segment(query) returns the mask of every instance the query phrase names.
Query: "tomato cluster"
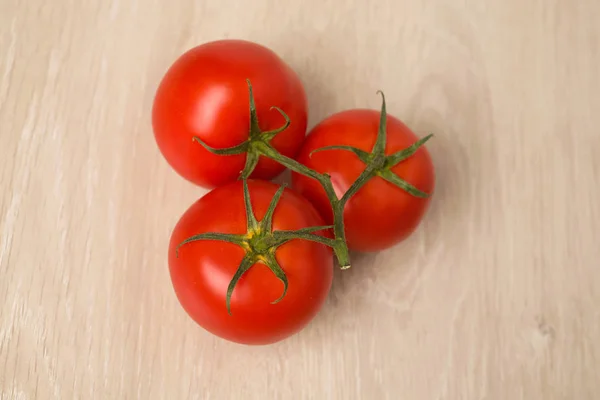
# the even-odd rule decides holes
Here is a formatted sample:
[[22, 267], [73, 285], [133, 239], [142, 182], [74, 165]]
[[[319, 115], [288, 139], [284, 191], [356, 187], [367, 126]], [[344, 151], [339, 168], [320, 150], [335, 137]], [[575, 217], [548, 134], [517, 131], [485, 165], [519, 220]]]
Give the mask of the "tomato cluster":
[[[175, 171], [190, 182], [212, 190], [193, 204], [182, 216], [173, 231], [169, 247], [169, 270], [175, 293], [185, 311], [203, 328], [225, 339], [244, 344], [269, 344], [283, 339], [301, 330], [320, 310], [331, 287], [334, 255], [341, 269], [350, 267], [349, 250], [374, 251], [389, 248], [406, 238], [416, 229], [426, 212], [434, 187], [434, 171], [431, 159], [424, 145], [431, 135], [420, 139], [401, 121], [387, 114], [383, 92], [381, 111], [354, 109], [337, 113], [319, 123], [306, 136], [308, 107], [305, 91], [297, 74], [274, 52], [259, 44], [238, 40], [221, 40], [200, 45], [183, 54], [167, 71], [156, 92], [152, 115], [153, 130], [160, 151]], [[292, 189], [269, 182], [286, 168], [292, 170]]]

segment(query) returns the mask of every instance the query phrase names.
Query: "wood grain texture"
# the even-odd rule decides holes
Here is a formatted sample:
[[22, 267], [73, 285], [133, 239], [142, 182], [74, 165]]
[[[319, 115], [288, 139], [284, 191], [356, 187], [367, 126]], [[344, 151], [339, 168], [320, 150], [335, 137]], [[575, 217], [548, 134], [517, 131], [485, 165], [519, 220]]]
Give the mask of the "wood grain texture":
[[[0, 0], [0, 399], [371, 399], [592, 400], [600, 397], [600, 26], [600, 2], [592, 0], [419, 0], [306, 0], [300, 1], [142, 0]], [[164, 71], [181, 52], [199, 43], [220, 38], [243, 38], [269, 45], [298, 71], [308, 91], [312, 125], [333, 112], [352, 107], [379, 108], [377, 89], [385, 89], [389, 110], [419, 133], [436, 132], [429, 146], [438, 172], [438, 187], [430, 212], [414, 237], [380, 254], [354, 255], [353, 269], [338, 273], [325, 308], [308, 328], [288, 340], [269, 347], [245, 347], [221, 341], [202, 331], [184, 314], [173, 293], [166, 264], [166, 248], [170, 232], [181, 213], [203, 192], [179, 178], [160, 156], [151, 134], [150, 115], [153, 94]]]

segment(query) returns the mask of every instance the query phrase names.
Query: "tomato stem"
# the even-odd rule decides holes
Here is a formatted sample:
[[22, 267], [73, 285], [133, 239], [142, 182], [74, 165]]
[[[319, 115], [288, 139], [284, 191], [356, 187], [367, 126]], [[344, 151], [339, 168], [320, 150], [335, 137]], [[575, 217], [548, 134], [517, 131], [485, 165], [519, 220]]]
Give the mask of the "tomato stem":
[[350, 267], [350, 262], [349, 251], [346, 243], [343, 216], [343, 204], [336, 194], [330, 176], [326, 174], [321, 174], [309, 168], [293, 159], [283, 155], [276, 150], [270, 143], [262, 143], [258, 148], [261, 154], [266, 157], [275, 160], [292, 171], [317, 180], [323, 188], [331, 204], [334, 217], [334, 239], [330, 245], [333, 249], [341, 269], [346, 269]]
[[274, 304], [282, 300], [288, 289], [288, 278], [276, 259], [275, 252], [278, 247], [289, 241], [297, 239], [311, 241], [333, 247], [333, 240], [315, 233], [329, 229], [333, 226], [316, 226], [304, 228], [293, 231], [272, 231], [272, 225], [273, 215], [279, 201], [285, 189], [285, 185], [280, 186], [272, 198], [268, 208], [261, 221], [257, 221], [252, 205], [247, 180], [243, 178], [243, 192], [247, 230], [246, 234], [231, 234], [211, 232], [194, 235], [186, 239], [178, 245], [175, 256], [179, 257], [180, 248], [185, 245], [196, 241], [207, 240], [223, 241], [238, 245], [245, 251], [245, 255], [233, 276], [228, 286], [226, 298], [226, 305], [227, 311], [231, 316], [231, 298], [234, 290], [239, 280], [251, 267], [257, 263], [265, 264], [284, 285], [283, 291], [280, 297], [272, 302]]
[[260, 155], [271, 159], [297, 173], [317, 180], [323, 188], [331, 205], [333, 214], [333, 227], [334, 239], [320, 238], [320, 242], [332, 247], [342, 270], [350, 267], [349, 252], [346, 241], [343, 214], [346, 203], [374, 176], [378, 176], [385, 180], [406, 191], [413, 196], [425, 198], [430, 195], [409, 184], [390, 170], [394, 166], [410, 157], [434, 135], [428, 135], [407, 148], [388, 156], [385, 153], [387, 130], [387, 115], [385, 97], [382, 91], [378, 91], [382, 98], [382, 103], [377, 137], [371, 153], [349, 146], [336, 145], [324, 147], [313, 151], [310, 156], [316, 152], [332, 150], [350, 151], [366, 164], [365, 170], [361, 174], [339, 200], [336, 194], [330, 176], [311, 169], [293, 159], [281, 154], [269, 142], [278, 134], [284, 131], [290, 124], [290, 119], [284, 111], [276, 107], [270, 107], [280, 113], [285, 118], [285, 123], [279, 128], [265, 132], [261, 132], [257, 114], [251, 81], [246, 79], [249, 95], [250, 123], [249, 136], [246, 142], [230, 148], [218, 149], [210, 147], [198, 137], [193, 138], [212, 153], [219, 155], [230, 155], [246, 153], [246, 163], [240, 177], [247, 180], [257, 165]]

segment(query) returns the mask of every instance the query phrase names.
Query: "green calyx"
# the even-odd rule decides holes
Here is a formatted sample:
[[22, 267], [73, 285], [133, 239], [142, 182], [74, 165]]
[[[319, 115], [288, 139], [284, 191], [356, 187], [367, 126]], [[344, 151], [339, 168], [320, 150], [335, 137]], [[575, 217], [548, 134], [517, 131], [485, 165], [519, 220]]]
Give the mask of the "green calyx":
[[312, 241], [333, 247], [334, 240], [316, 234], [315, 232], [329, 229], [333, 226], [315, 226], [292, 231], [272, 231], [273, 214], [286, 186], [281, 186], [273, 197], [262, 220], [258, 221], [255, 216], [251, 203], [247, 180], [243, 179], [243, 193], [246, 215], [247, 232], [243, 234], [233, 234], [209, 232], [191, 236], [179, 244], [176, 251], [178, 257], [180, 248], [189, 243], [202, 240], [216, 240], [235, 244], [244, 249], [245, 255], [242, 260], [228, 286], [226, 297], [226, 305], [227, 311], [231, 315], [230, 305], [232, 293], [239, 280], [251, 267], [257, 263], [265, 264], [271, 271], [284, 284], [283, 293], [279, 298], [273, 301], [273, 305], [282, 300], [287, 291], [288, 285], [287, 277], [277, 260], [275, 254], [277, 248], [290, 240], [299, 239]]
[[245, 179], [249, 178], [256, 166], [260, 156], [266, 148], [272, 148], [270, 141], [278, 134], [282, 132], [289, 127], [291, 121], [287, 114], [279, 108], [274, 106], [270, 108], [279, 112], [285, 120], [284, 125], [277, 129], [264, 132], [260, 129], [251, 82], [247, 78], [247, 82], [249, 93], [250, 121], [249, 137], [245, 142], [230, 148], [219, 149], [209, 146], [198, 137], [192, 138], [202, 145], [205, 149], [214, 154], [221, 155], [234, 155], [246, 153], [246, 161], [245, 166], [241, 173], [240, 178]]
[[339, 145], [327, 146], [313, 151], [310, 156], [317, 152], [332, 150], [338, 150], [349, 151], [355, 154], [366, 165], [365, 169], [357, 179], [350, 187], [343, 196], [341, 200], [344, 204], [363, 186], [372, 178], [378, 176], [387, 181], [404, 190], [415, 197], [423, 198], [427, 198], [430, 194], [424, 192], [415, 187], [390, 170], [395, 166], [415, 154], [419, 148], [434, 136], [431, 134], [419, 140], [407, 148], [399, 151], [390, 155], [385, 155], [385, 150], [387, 138], [387, 114], [385, 97], [383, 92], [379, 91], [382, 97], [382, 103], [377, 138], [372, 150], [370, 153], [363, 150], [350, 146]]

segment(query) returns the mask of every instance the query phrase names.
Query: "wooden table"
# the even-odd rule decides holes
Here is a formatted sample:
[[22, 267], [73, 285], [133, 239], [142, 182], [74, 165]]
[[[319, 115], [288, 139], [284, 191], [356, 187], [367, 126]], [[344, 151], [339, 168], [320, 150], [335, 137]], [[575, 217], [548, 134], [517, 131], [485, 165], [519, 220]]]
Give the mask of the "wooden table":
[[[374, 3], [356, 0], [250, 1], [208, 0], [134, 1], [2, 0], [0, 11], [0, 399], [379, 399], [592, 400], [600, 397], [600, 38], [599, 1], [443, 0], [381, 0]], [[302, 333], [270, 347], [247, 347], [222, 341], [203, 331], [184, 314], [173, 293], [166, 262], [166, 246], [177, 217], [204, 192], [187, 183], [170, 169], [158, 151], [152, 135], [150, 112], [155, 89], [166, 68], [184, 51], [200, 43], [221, 38], [240, 38], [260, 42], [278, 52], [301, 76], [310, 100], [311, 126], [333, 112], [354, 107], [379, 108], [378, 88], [386, 92], [389, 112], [401, 118], [419, 134], [437, 133], [428, 145], [437, 167], [437, 191], [424, 223], [408, 241], [380, 254], [354, 255], [353, 269], [336, 272], [333, 289], [322, 312]]]

